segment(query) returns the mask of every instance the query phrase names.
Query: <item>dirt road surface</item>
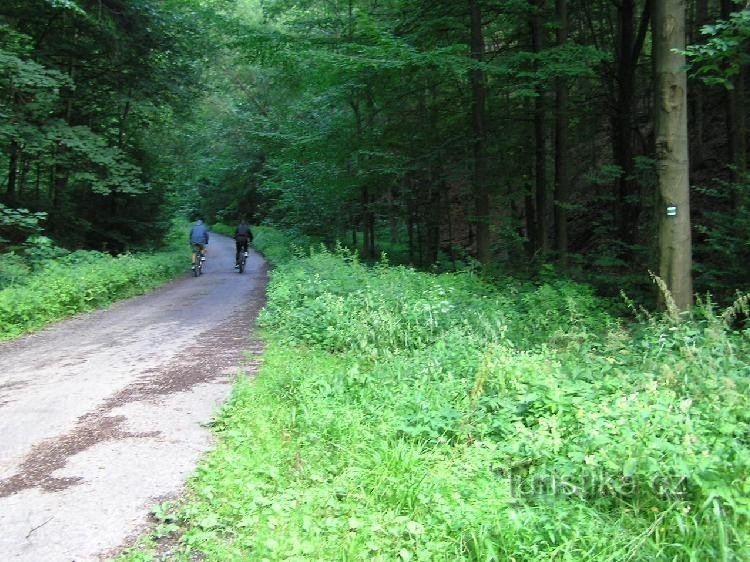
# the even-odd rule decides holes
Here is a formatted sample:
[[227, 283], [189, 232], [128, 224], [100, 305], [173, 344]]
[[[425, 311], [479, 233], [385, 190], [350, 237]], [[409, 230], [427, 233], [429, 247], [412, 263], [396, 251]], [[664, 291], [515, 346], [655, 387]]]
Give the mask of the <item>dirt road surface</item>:
[[256, 317], [265, 300], [266, 264], [258, 254], [251, 252], [244, 275], [234, 272], [234, 242], [229, 238], [212, 235], [205, 274], [197, 278], [189, 274], [149, 294], [118, 303], [108, 309], [79, 316], [32, 335], [0, 344], [0, 561], [75, 562], [107, 560], [148, 524], [148, 510], [156, 503], [178, 495], [201, 455], [213, 444], [211, 434], [205, 427], [229, 394], [231, 383], [239, 371], [254, 372], [262, 346], [253, 334]]

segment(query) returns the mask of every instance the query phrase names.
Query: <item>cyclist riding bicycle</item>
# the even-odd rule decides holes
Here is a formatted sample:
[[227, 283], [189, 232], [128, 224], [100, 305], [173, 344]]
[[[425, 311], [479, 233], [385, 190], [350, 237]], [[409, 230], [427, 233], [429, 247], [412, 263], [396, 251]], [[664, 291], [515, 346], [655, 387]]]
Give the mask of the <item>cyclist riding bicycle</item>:
[[243, 219], [236, 228], [234, 237], [236, 245], [235, 269], [240, 269], [240, 259], [242, 252], [247, 257], [248, 248], [248, 244], [252, 241], [253, 237], [252, 233], [246, 220]]
[[196, 256], [200, 256], [201, 261], [205, 261], [206, 247], [208, 243], [209, 237], [208, 229], [204, 224], [202, 220], [197, 220], [190, 230], [189, 239], [192, 249], [193, 247], [192, 265], [191, 269], [195, 268], [195, 262]]

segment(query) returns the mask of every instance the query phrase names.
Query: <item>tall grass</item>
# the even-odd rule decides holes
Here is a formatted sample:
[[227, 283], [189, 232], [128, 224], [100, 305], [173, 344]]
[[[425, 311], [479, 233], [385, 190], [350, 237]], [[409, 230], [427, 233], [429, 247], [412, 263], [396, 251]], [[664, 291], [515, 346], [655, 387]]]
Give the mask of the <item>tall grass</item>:
[[[748, 333], [731, 333], [709, 305], [679, 325], [650, 318], [626, 332], [588, 288], [561, 280], [538, 285], [508, 280], [492, 287], [471, 274], [431, 275], [382, 264], [368, 269], [349, 253], [322, 251], [291, 259], [274, 270], [261, 325], [268, 343], [262, 370], [254, 380], [242, 378], [215, 423], [220, 444], [198, 469], [188, 499], [166, 510], [179, 524], [169, 528], [178, 539], [174, 559], [241, 560], [342, 560], [689, 561], [750, 559], [749, 347]], [[131, 551], [124, 559], [148, 559], [149, 549]]]

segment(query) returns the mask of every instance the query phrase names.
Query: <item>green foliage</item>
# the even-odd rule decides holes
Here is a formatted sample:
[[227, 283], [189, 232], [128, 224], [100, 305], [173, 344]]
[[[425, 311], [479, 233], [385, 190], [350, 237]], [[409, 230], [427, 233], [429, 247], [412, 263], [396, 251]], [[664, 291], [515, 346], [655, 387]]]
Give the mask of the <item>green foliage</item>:
[[213, 231], [223, 235], [232, 237], [234, 234], [234, 228], [226, 224], [218, 222], [220, 223], [213, 223], [210, 228], [212, 232]]
[[305, 254], [306, 250], [315, 246], [319, 246], [320, 241], [312, 237], [304, 235], [288, 233], [276, 228], [264, 226], [253, 226], [252, 229], [254, 235], [253, 246], [257, 249], [274, 265], [280, 265], [288, 262], [296, 256]]
[[31, 270], [26, 260], [21, 256], [13, 252], [0, 254], [0, 288], [12, 285], [26, 279], [29, 275]]
[[[730, 333], [709, 302], [690, 321], [677, 325], [650, 317], [624, 331], [587, 288], [551, 277], [541, 286], [508, 279], [493, 287], [468, 274], [430, 275], [384, 264], [367, 269], [350, 252], [313, 252], [277, 262], [262, 323], [268, 343], [262, 370], [255, 379], [239, 378], [232, 397], [213, 424], [220, 437], [218, 447], [197, 470], [187, 501], [173, 507], [161, 518], [180, 527], [177, 559], [427, 560], [636, 561], [744, 560], [750, 555], [748, 502], [750, 341], [747, 333]], [[136, 550], [123, 560], [137, 560], [144, 550]]]
[[[551, 343], [577, 345], [614, 321], [598, 311], [601, 307], [590, 289], [569, 282], [557, 281], [536, 287], [526, 286], [511, 279], [503, 280], [503, 290], [498, 290], [468, 272], [436, 277], [403, 267], [387, 267], [384, 263], [372, 270], [360, 264], [353, 254], [341, 249], [337, 255], [323, 250], [280, 267], [269, 287], [270, 303], [260, 317], [260, 323], [291, 343], [312, 345], [331, 351], [357, 351], [377, 355], [403, 349], [420, 349], [433, 344], [447, 333], [458, 329], [491, 337], [501, 337], [513, 340], [519, 345], [530, 347]], [[545, 308], [549, 313], [539, 316], [531, 312]]]
[[41, 227], [40, 222], [46, 218], [46, 213], [42, 212], [32, 212], [27, 209], [22, 209], [10, 208], [0, 203], [0, 252], [6, 250], [9, 244], [17, 244], [24, 241], [31, 235], [41, 231]]
[[730, 89], [734, 87], [731, 79], [739, 74], [741, 67], [749, 62], [750, 58], [747, 53], [748, 42], [750, 42], [750, 10], [747, 6], [743, 9], [731, 13], [728, 20], [719, 20], [710, 25], [706, 25], [701, 28], [701, 34], [706, 38], [703, 43], [688, 46], [684, 52], [688, 60], [692, 74], [699, 78], [705, 83], [711, 85], [720, 85]]
[[[696, 186], [695, 191], [705, 198], [706, 204], [695, 221], [695, 230], [700, 242], [695, 251], [695, 278], [696, 286], [708, 292], [718, 301], [726, 304], [733, 299], [736, 290], [748, 284], [748, 269], [745, 265], [750, 258], [750, 241], [747, 235], [750, 228], [750, 203], [746, 195], [750, 182], [750, 174], [743, 174], [736, 182], [714, 181], [712, 187]], [[726, 218], [731, 209], [732, 219]]]
[[175, 211], [165, 195], [178, 178], [163, 154], [176, 119], [190, 111], [201, 70], [193, 61], [202, 60], [212, 48], [206, 23], [211, 9], [194, 2], [135, 0], [117, 5], [66, 0], [37, 0], [33, 2], [5, 1], [0, 20], [0, 165], [6, 174], [1, 199], [10, 205], [48, 212], [46, 233], [62, 245], [126, 252], [136, 246], [157, 245], [166, 229], [161, 226]]
[[174, 277], [184, 269], [185, 260], [184, 241], [184, 224], [179, 224], [174, 230], [180, 229], [179, 244], [172, 239], [172, 245], [161, 252], [118, 255], [114, 257], [100, 252], [79, 250], [69, 253], [54, 247], [48, 238], [34, 237], [28, 241], [23, 257], [15, 254], [0, 254], [0, 315], [4, 319], [0, 329], [0, 339], [8, 339], [76, 313], [104, 307], [117, 300], [143, 293]]
[[43, 268], [47, 261], [67, 255], [68, 251], [54, 245], [53, 241], [48, 237], [40, 235], [30, 237], [25, 243], [23, 250], [23, 255], [31, 268], [36, 269]]

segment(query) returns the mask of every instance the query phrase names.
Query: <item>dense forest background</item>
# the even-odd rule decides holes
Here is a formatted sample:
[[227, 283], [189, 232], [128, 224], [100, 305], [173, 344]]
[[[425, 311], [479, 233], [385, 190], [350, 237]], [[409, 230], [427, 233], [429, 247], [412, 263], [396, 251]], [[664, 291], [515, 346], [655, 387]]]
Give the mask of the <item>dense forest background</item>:
[[[366, 261], [387, 252], [390, 260], [442, 271], [466, 266], [527, 275], [562, 273], [593, 284], [602, 294], [617, 295], [621, 290], [647, 304], [655, 294], [647, 271], [658, 271], [658, 214], [654, 119], [654, 73], [651, 0], [429, 0], [3, 0], [0, 13], [0, 250], [21, 255], [53, 250], [53, 245], [119, 252], [158, 245], [176, 214], [231, 224], [242, 217], [283, 228], [304, 241], [309, 237], [356, 246]], [[750, 10], [744, 1], [693, 0], [686, 2], [691, 204], [695, 292], [723, 301], [750, 283], [750, 231], [747, 125]]]

